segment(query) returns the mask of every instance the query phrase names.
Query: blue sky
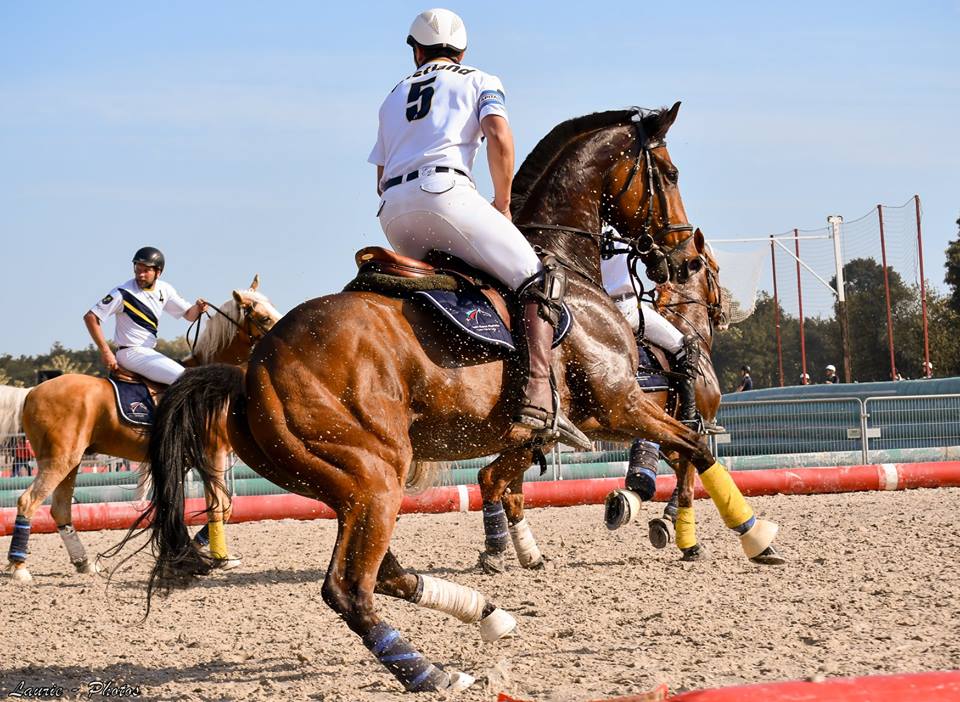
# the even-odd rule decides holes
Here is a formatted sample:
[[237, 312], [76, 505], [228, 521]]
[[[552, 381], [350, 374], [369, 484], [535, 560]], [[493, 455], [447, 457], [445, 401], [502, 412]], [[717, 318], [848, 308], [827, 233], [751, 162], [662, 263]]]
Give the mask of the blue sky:
[[[375, 216], [374, 168], [366, 163], [381, 98], [412, 67], [405, 33], [422, 3], [88, 2], [41, 3], [7, 0], [0, 5], [0, 292], [8, 310], [0, 353], [40, 353], [57, 340], [74, 347], [88, 344], [82, 313], [114, 285], [130, 277], [129, 257], [140, 245], [157, 245], [168, 255], [166, 278], [186, 296], [222, 301], [259, 271], [263, 289], [281, 310], [341, 288], [352, 275], [354, 250], [384, 241]], [[901, 204], [917, 192], [923, 201], [927, 277], [942, 285], [943, 252], [960, 214], [960, 135], [960, 61], [956, 47], [960, 14], [958, 3], [661, 3], [459, 2], [449, 6], [465, 19], [471, 40], [467, 61], [503, 78], [520, 160], [553, 125], [571, 116], [634, 104], [654, 107], [684, 101], [669, 141], [690, 219], [715, 237], [756, 236], [822, 226], [828, 213], [857, 218], [878, 203]], [[164, 337], [181, 335], [187, 325], [169, 318], [160, 325]], [[477, 175], [482, 192], [491, 193], [482, 162]]]

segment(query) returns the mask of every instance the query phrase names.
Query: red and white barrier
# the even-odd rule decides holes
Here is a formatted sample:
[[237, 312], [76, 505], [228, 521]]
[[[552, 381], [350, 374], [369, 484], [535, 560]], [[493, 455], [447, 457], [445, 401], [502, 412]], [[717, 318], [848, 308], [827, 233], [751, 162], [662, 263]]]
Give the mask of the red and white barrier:
[[[904, 464], [881, 464], [819, 468], [785, 469], [731, 472], [734, 480], [745, 496], [783, 494], [809, 494], [944, 487], [960, 487], [960, 462]], [[332, 510], [318, 501], [291, 494], [257, 496], [238, 496], [233, 498], [231, 523], [265, 520], [334, 518]], [[623, 478], [529, 482], [524, 485], [525, 506], [529, 507], [566, 506], [602, 503], [609, 492], [623, 486]], [[482, 503], [478, 485], [436, 487], [416, 496], [405, 496], [401, 509], [402, 513], [434, 513], [481, 510]], [[72, 505], [73, 526], [78, 530], [127, 529], [145, 507], [145, 503], [116, 502]], [[47, 507], [42, 507], [31, 522], [34, 533], [53, 533], [56, 529]], [[204, 522], [204, 501], [198, 498], [187, 500], [188, 523], [197, 524]], [[655, 501], [666, 501], [675, 487], [674, 476], [658, 476]], [[0, 536], [11, 535], [17, 508], [0, 509]], [[696, 490], [696, 498], [707, 497], [699, 484]]]
[[[939, 671], [923, 673], [845, 678], [830, 678], [817, 681], [793, 681], [691, 691], [670, 696], [664, 683], [649, 692], [603, 700], [592, 700], [594, 702], [960, 702], [960, 671]], [[501, 693], [497, 696], [497, 702], [535, 702]]]

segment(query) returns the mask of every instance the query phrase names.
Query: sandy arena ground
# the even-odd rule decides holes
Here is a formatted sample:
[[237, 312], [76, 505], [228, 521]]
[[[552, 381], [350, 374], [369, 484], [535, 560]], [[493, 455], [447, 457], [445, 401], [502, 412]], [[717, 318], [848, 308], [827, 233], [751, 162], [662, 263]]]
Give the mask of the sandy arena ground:
[[[474, 567], [482, 537], [479, 513], [402, 517], [392, 544], [404, 565], [478, 588], [520, 620], [517, 637], [483, 645], [476, 628], [403, 602], [377, 598], [383, 616], [434, 661], [471, 673], [479, 679], [459, 700], [493, 700], [500, 691], [528, 700], [587, 700], [647, 691], [663, 681], [672, 691], [819, 676], [847, 676], [960, 668], [960, 540], [957, 536], [960, 488], [886, 493], [752, 498], [756, 511], [781, 523], [778, 545], [790, 563], [777, 569], [749, 564], [709, 503], [698, 500], [699, 536], [711, 553], [707, 562], [681, 563], [675, 547], [654, 551], [639, 524], [611, 533], [601, 524], [601, 506], [531, 510], [528, 515], [543, 550], [551, 559], [545, 571], [525, 571], [516, 566], [500, 578], [481, 575]], [[59, 685], [70, 699], [94, 680], [139, 686], [143, 699], [236, 700], [390, 700], [404, 697], [400, 687], [321, 601], [320, 588], [336, 529], [333, 521], [283, 521], [230, 526], [231, 547], [246, 558], [241, 569], [214, 575], [193, 588], [159, 601], [145, 624], [142, 586], [148, 560], [142, 556], [107, 589], [106, 580], [73, 574], [58, 535], [33, 535], [30, 544], [34, 586], [21, 589], [9, 578], [0, 579], [0, 614], [5, 654], [0, 665], [0, 696], [5, 697], [19, 685]], [[81, 534], [93, 554], [117, 543], [120, 532]]]

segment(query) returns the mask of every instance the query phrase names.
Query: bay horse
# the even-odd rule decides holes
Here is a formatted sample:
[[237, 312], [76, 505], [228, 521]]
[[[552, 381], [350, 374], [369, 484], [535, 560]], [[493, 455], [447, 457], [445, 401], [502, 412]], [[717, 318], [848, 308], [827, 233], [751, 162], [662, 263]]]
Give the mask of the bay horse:
[[[284, 489], [323, 501], [338, 515], [337, 538], [322, 588], [323, 599], [408, 691], [461, 689], [474, 681], [468, 674], [437, 667], [376, 613], [375, 592], [447, 613], [465, 622], [478, 623], [483, 640], [494, 641], [514, 630], [516, 621], [477, 590], [403, 568], [389, 547], [412, 462], [445, 461], [518, 452], [509, 439], [512, 409], [519, 400], [519, 364], [515, 355], [478, 362], [451, 340], [449, 329], [418, 301], [366, 291], [351, 291], [313, 299], [290, 311], [255, 348], [246, 372], [218, 365], [188, 370], [168, 391], [150, 438], [151, 475], [156, 489], [140, 523], [148, 522], [155, 563], [147, 584], [147, 608], [155, 588], [168, 589], [210, 571], [210, 563], [190, 539], [184, 520], [183, 485], [188, 468], [196, 466], [211, 491], [221, 478], [207, 461], [202, 432], [195, 431], [229, 408], [228, 433], [232, 446], [245, 463]], [[562, 177], [526, 181], [530, 197], [553, 202], [554, 218], [529, 232], [531, 240], [552, 251], [571, 272], [566, 300], [573, 316], [570, 333], [553, 354], [552, 364], [562, 407], [581, 429], [620, 442], [646, 435], [693, 462], [709, 490], [743, 523], [754, 517], [739, 492], [700, 436], [666, 414], [642, 393], [636, 382], [637, 349], [630, 327], [599, 284], [599, 226], [603, 217], [631, 240], [647, 234], [656, 240], [675, 269], [693, 259], [692, 234], [676, 184], [676, 171], [662, 142], [679, 109], [679, 103], [667, 111], [622, 110], [592, 114], [563, 123], [548, 134], [553, 150], [536, 148], [530, 158], [542, 159], [542, 170]], [[585, 213], [579, 233], [566, 228], [567, 215]], [[499, 502], [484, 513], [493, 521], [504, 515]]]
[[[71, 561], [79, 573], [96, 573], [96, 564], [90, 561], [72, 525], [71, 504], [79, 465], [85, 452], [96, 452], [136, 461], [146, 461], [149, 427], [139, 427], [123, 422], [118, 416], [113, 386], [107, 379], [81, 374], [64, 374], [19, 394], [17, 403], [10, 408], [6, 421], [12, 425], [21, 424], [36, 454], [38, 468], [34, 479], [18, 499], [14, 537], [11, 541], [7, 567], [16, 582], [29, 583], [32, 577], [27, 567], [26, 546], [31, 520], [43, 501], [52, 494], [51, 515], [55, 521]], [[232, 296], [209, 321], [194, 345], [192, 354], [182, 362], [187, 368], [209, 363], [244, 364], [253, 346], [280, 318], [280, 314], [259, 290], [259, 278], [255, 277], [249, 289], [234, 290]], [[229, 447], [224, 426], [221, 420], [212, 424], [209, 450], [212, 463], [221, 475], [227, 468]], [[223, 560], [230, 560], [223, 544], [215, 537], [214, 546]], [[221, 515], [210, 521], [227, 521]], [[216, 502], [208, 492], [208, 502]]]

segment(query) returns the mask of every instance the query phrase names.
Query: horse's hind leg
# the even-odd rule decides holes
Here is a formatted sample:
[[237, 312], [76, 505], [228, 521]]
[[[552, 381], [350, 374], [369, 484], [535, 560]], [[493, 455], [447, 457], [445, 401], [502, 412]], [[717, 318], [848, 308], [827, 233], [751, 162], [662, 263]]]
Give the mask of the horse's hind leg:
[[[50, 458], [38, 455], [38, 467], [37, 474], [33, 481], [18, 499], [14, 529], [8, 553], [8, 567], [15, 581], [27, 583], [32, 582], [32, 576], [26, 566], [31, 520], [46, 498], [51, 495], [71, 469], [79, 464], [80, 456], [73, 458]], [[72, 484], [69, 492], [72, 494]]]
[[[518, 511], [516, 501], [502, 502], [508, 488], [522, 482], [523, 474], [531, 463], [533, 454], [530, 449], [520, 448], [503, 452], [498, 458], [478, 472], [478, 481], [483, 502], [483, 524], [485, 536], [484, 550], [480, 554], [478, 563], [482, 570], [489, 574], [497, 574], [506, 571], [505, 553], [511, 539], [511, 532], [505, 507], [510, 507], [517, 522], [522, 521], [522, 489]], [[527, 549], [530, 555], [540, 555], [532, 553], [536, 546], [534, 541], [532, 549]]]
[[50, 511], [71, 562], [78, 573], [95, 573], [99, 570], [88, 560], [86, 552], [72, 523], [72, 502], [79, 466], [78, 464], [54, 490]]
[[405, 600], [423, 607], [443, 612], [467, 624], [479, 623], [481, 638], [486, 642], [495, 641], [513, 632], [516, 627], [516, 620], [508, 613], [496, 606], [477, 590], [431, 576], [419, 574], [403, 568], [389, 549], [380, 565], [375, 593]]
[[544, 568], [545, 560], [524, 514], [523, 472], [511, 482], [501, 500], [508, 522], [510, 536], [519, 562], [522, 567], [533, 570], [538, 570]]
[[363, 641], [374, 656], [410, 691], [459, 690], [473, 683], [473, 678], [461, 673], [449, 673], [435, 666], [401, 636], [399, 632], [380, 618], [375, 611], [374, 594], [381, 563], [387, 552], [402, 498], [400, 486], [385, 476], [393, 470], [378, 471], [371, 468], [351, 472], [355, 477], [342, 500], [333, 506], [338, 515], [339, 527], [336, 544], [322, 589], [323, 599]]

